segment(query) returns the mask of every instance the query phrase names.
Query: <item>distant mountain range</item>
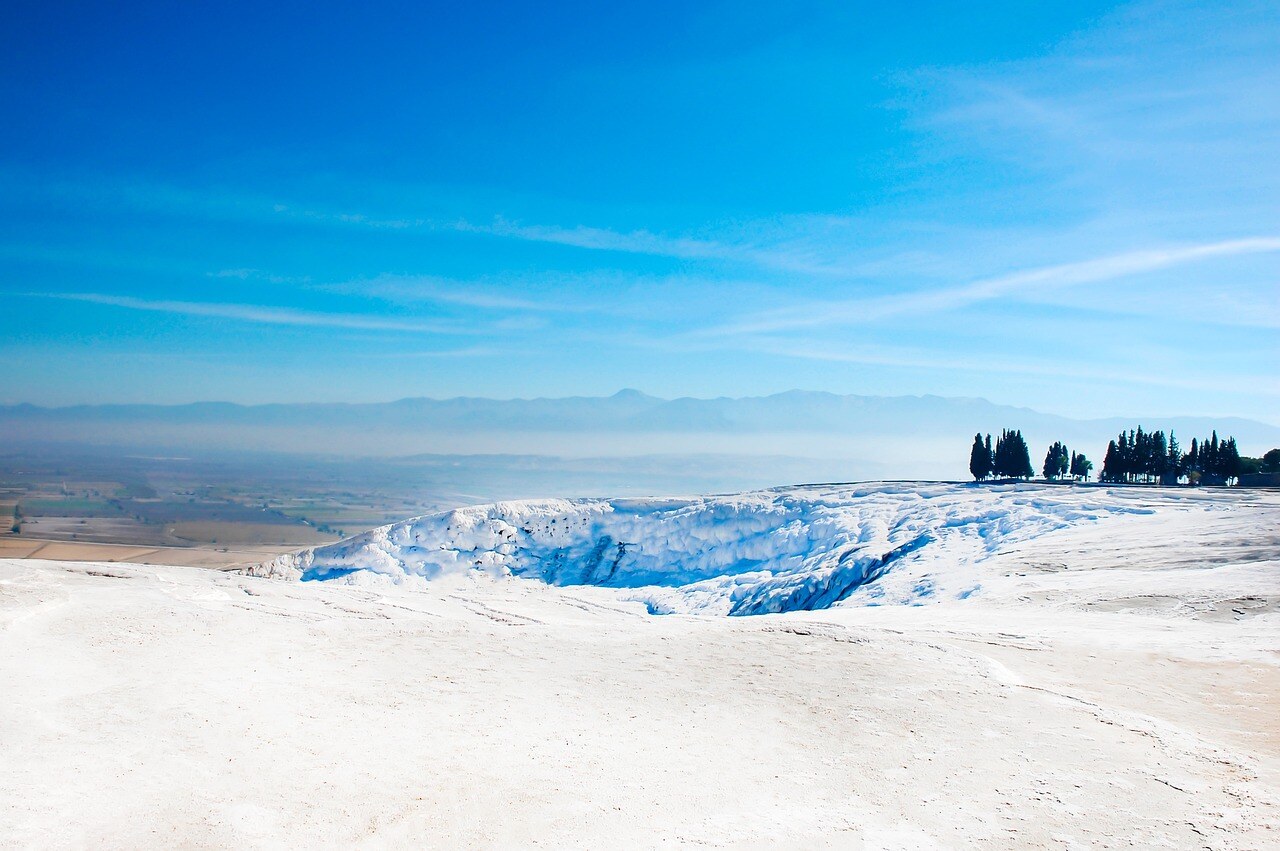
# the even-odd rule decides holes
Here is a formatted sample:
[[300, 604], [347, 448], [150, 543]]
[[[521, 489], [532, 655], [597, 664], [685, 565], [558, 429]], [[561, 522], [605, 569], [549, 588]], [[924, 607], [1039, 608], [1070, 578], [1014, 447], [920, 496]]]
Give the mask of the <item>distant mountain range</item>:
[[504, 400], [480, 398], [412, 399], [370, 404], [290, 404], [244, 405], [214, 402], [179, 405], [103, 405], [45, 408], [29, 405], [0, 406], [0, 439], [14, 450], [32, 444], [110, 447], [146, 452], [183, 452], [245, 450], [387, 457], [420, 454], [533, 454], [575, 458], [715, 454], [831, 460], [833, 477], [965, 477], [969, 445], [975, 432], [997, 432], [1004, 427], [1021, 429], [1038, 457], [1051, 440], [1062, 440], [1100, 462], [1108, 438], [1137, 425], [1175, 431], [1184, 443], [1215, 430], [1238, 437], [1243, 454], [1256, 455], [1280, 444], [1280, 427], [1242, 418], [1146, 417], [1077, 420], [974, 398], [927, 396], [859, 396], [795, 390], [763, 397], [662, 399], [628, 389], [610, 396]]

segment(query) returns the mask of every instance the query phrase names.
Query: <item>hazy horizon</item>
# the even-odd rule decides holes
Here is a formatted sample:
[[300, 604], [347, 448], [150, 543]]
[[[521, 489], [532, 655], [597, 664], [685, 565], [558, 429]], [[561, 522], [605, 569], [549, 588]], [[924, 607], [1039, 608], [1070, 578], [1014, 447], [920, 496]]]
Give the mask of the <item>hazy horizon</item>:
[[141, 401], [77, 402], [55, 405], [41, 405], [30, 401], [0, 402], [0, 407], [16, 407], [29, 406], [52, 410], [100, 407], [144, 407], [171, 408], [207, 405], [224, 405], [248, 408], [295, 406], [338, 406], [369, 407], [419, 401], [442, 402], [476, 401], [481, 402], [531, 402], [585, 400], [601, 400], [634, 395], [660, 401], [732, 401], [761, 400], [797, 395], [805, 395], [884, 400], [907, 399], [937, 399], [960, 402], [976, 402], [1013, 410], [1021, 409], [1037, 414], [1044, 414], [1080, 421], [1116, 420], [1125, 419], [1136, 423], [1158, 423], [1164, 420], [1189, 418], [1230, 420], [1241, 419], [1280, 428], [1280, 417], [1243, 417], [1233, 413], [1166, 412], [1137, 415], [1104, 411], [1094, 412], [1091, 416], [1073, 417], [1056, 410], [1036, 408], [1012, 402], [999, 402], [983, 396], [951, 396], [939, 393], [905, 394], [859, 394], [801, 388], [791, 388], [775, 392], [740, 396], [664, 396], [627, 386], [613, 392], [597, 395], [583, 394], [527, 396], [493, 396], [465, 395], [443, 396], [417, 395], [362, 401], [328, 398], [311, 399], [291, 402], [277, 400], [263, 401], [245, 401], [227, 398], [196, 398], [180, 401], [145, 402]]
[[[624, 469], [627, 458], [638, 476], [644, 469], [643, 458], [664, 459], [646, 480], [661, 487], [682, 489], [682, 469], [717, 463], [720, 471], [699, 480], [721, 491], [731, 482], [782, 484], [798, 479], [836, 481], [889, 478], [962, 479], [967, 471], [968, 453], [974, 432], [999, 434], [1003, 428], [1021, 429], [1038, 458], [1056, 440], [1099, 461], [1110, 438], [1137, 426], [1174, 432], [1187, 444], [1216, 430], [1221, 437], [1236, 436], [1244, 454], [1256, 457], [1280, 444], [1280, 426], [1238, 417], [1069, 418], [1024, 407], [1000, 406], [982, 399], [928, 396], [866, 397], [796, 391], [764, 397], [664, 399], [630, 390], [608, 396], [498, 400], [474, 397], [435, 400], [420, 398], [373, 404], [296, 404], [249, 406], [220, 403], [173, 406], [0, 407], [0, 425], [11, 446], [58, 452], [85, 449], [188, 455], [264, 452], [378, 458], [429, 456], [459, 459], [459, 475], [485, 456], [549, 460], [542, 486], [529, 480], [531, 491], [564, 479], [551, 469], [564, 460], [581, 474], [593, 460], [600, 469]], [[730, 458], [739, 459], [743, 474], [734, 474]]]

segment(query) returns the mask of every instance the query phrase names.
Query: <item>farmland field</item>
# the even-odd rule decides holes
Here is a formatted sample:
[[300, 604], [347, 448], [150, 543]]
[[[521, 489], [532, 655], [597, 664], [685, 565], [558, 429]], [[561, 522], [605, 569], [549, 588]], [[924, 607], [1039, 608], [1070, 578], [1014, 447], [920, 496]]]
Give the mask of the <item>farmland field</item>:
[[323, 533], [310, 526], [301, 524], [239, 522], [232, 521], [179, 521], [166, 527], [167, 532], [176, 539], [194, 544], [210, 543], [214, 544], [249, 545], [268, 544], [293, 546], [332, 541], [335, 536]]
[[73, 541], [55, 541], [9, 535], [0, 537], [0, 558], [32, 558], [61, 561], [125, 562], [143, 564], [201, 567], [220, 569], [242, 567], [258, 563], [295, 548], [287, 546], [232, 546], [168, 547]]
[[227, 452], [203, 457], [158, 456], [63, 446], [32, 446], [0, 456], [0, 507], [12, 500], [13, 508], [0, 516], [0, 523], [23, 538], [162, 547], [236, 548], [266, 546], [302, 547], [328, 542], [411, 517], [469, 504], [537, 496], [645, 495], [715, 491], [752, 469], [747, 461], [730, 455], [715, 461], [668, 456], [645, 459], [568, 459], [540, 456], [491, 455], [372, 458]]

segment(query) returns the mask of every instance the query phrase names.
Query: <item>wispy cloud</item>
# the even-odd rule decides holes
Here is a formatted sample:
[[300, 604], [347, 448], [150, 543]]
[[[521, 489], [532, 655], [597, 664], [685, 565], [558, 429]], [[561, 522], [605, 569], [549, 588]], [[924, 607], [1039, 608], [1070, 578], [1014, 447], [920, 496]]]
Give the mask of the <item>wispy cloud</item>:
[[330, 292], [371, 297], [402, 303], [432, 302], [499, 311], [550, 312], [584, 312], [591, 309], [589, 305], [567, 302], [560, 299], [521, 297], [502, 292], [500, 286], [490, 281], [462, 281], [427, 275], [407, 275], [385, 274], [373, 278], [323, 285], [318, 288]]
[[1079, 380], [1195, 391], [1251, 393], [1280, 397], [1280, 385], [1258, 381], [1254, 376], [1244, 375], [1225, 378], [1219, 375], [1199, 376], [1160, 372], [1126, 371], [1030, 359], [981, 359], [946, 353], [866, 346], [858, 347], [822, 346], [786, 341], [761, 339], [745, 342], [742, 348], [755, 352], [805, 360], [981, 374], [999, 374]]
[[1079, 198], [1086, 184], [1090, 195], [1164, 214], [1196, 218], [1213, 206], [1225, 213], [1274, 196], [1280, 177], [1270, 153], [1280, 122], [1280, 54], [1274, 48], [1280, 25], [1274, 4], [1253, 2], [1212, 4], [1141, 2], [1124, 4], [1039, 57], [967, 67], [928, 68], [904, 75], [903, 84], [923, 103], [910, 114], [909, 123], [946, 151], [989, 156], [1033, 170], [1027, 175], [1058, 175], [1062, 201]]
[[776, 221], [750, 223], [722, 228], [725, 238], [718, 239], [660, 234], [647, 230], [621, 231], [582, 225], [570, 227], [513, 223], [500, 217], [488, 224], [476, 224], [465, 221], [453, 223], [452, 228], [460, 232], [486, 234], [525, 241], [570, 246], [587, 250], [636, 254], [687, 260], [707, 260], [746, 265], [781, 271], [819, 275], [846, 274], [850, 272], [847, 249], [833, 240], [811, 241], [815, 231], [827, 230], [832, 223], [844, 221], [836, 216], [803, 216], [782, 226]]
[[206, 273], [206, 277], [218, 279], [234, 279], [243, 281], [256, 280], [278, 284], [304, 284], [310, 282], [310, 276], [290, 276], [275, 274], [252, 268], [231, 268]]
[[1207, 259], [1252, 254], [1280, 252], [1280, 237], [1264, 236], [1173, 247], [1139, 250], [1069, 263], [1040, 267], [982, 279], [960, 286], [911, 292], [889, 296], [815, 303], [753, 316], [704, 330], [702, 334], [723, 335], [768, 332], [842, 324], [861, 324], [907, 314], [932, 313], [961, 308], [1007, 295], [1022, 299], [1043, 291], [1115, 280]]
[[478, 329], [460, 325], [354, 314], [327, 313], [258, 305], [167, 300], [150, 300], [133, 297], [94, 293], [69, 293], [23, 293], [24, 296], [75, 301], [134, 310], [166, 313], [199, 317], [220, 318], [246, 322], [276, 325], [435, 334], [478, 334]]
[[498, 347], [490, 346], [467, 346], [459, 348], [438, 350], [393, 351], [363, 352], [359, 356], [376, 360], [457, 359], [477, 358], [497, 356], [510, 356], [511, 352]]
[[486, 275], [466, 280], [429, 275], [385, 274], [372, 278], [314, 285], [316, 290], [407, 305], [427, 303], [441, 307], [473, 308], [472, 314], [486, 321], [498, 321], [498, 314], [526, 314], [554, 322], [561, 333], [571, 326], [582, 329], [607, 320], [606, 334], [617, 334], [628, 323], [650, 324], [659, 323], [671, 328], [707, 321], [708, 316], [724, 316], [728, 305], [769, 304], [781, 298], [776, 288], [764, 280], [712, 274], [639, 274], [610, 269], [596, 269], [577, 272], [558, 271], [518, 272]]
[[273, 205], [272, 209], [275, 214], [286, 217], [328, 224], [349, 225], [378, 230], [404, 230], [433, 227], [433, 222], [422, 218], [393, 218], [372, 216], [362, 213], [340, 212], [321, 210], [279, 203]]
[[[793, 274], [838, 278], [876, 272], [885, 259], [865, 256], [864, 221], [840, 215], [807, 213], [715, 224], [698, 233], [665, 233], [648, 229], [623, 230], [587, 225], [528, 224], [512, 221], [499, 214], [487, 223], [440, 215], [426, 216], [403, 210], [352, 210], [312, 203], [306, 199], [274, 199], [250, 192], [239, 193], [223, 188], [204, 189], [138, 181], [60, 182], [50, 185], [28, 177], [17, 185], [22, 194], [47, 202], [56, 201], [76, 209], [94, 209], [115, 213], [139, 211], [173, 217], [281, 225], [423, 234], [477, 234], [535, 244], [569, 246], [589, 252], [616, 253], [685, 260], [778, 274]], [[274, 274], [250, 267], [232, 267], [208, 273], [210, 277], [266, 280], [275, 283], [306, 283], [309, 278]], [[50, 259], [66, 262], [67, 252], [44, 252]], [[23, 245], [22, 251], [29, 253], [38, 249]]]
[[670, 237], [643, 230], [620, 232], [596, 227], [578, 226], [569, 228], [554, 226], [516, 224], [497, 217], [491, 224], [474, 224], [464, 221], [457, 222], [454, 227], [457, 231], [487, 234], [529, 241], [551, 243], [595, 250], [647, 254], [693, 259], [727, 256], [732, 250], [718, 243], [684, 237]]

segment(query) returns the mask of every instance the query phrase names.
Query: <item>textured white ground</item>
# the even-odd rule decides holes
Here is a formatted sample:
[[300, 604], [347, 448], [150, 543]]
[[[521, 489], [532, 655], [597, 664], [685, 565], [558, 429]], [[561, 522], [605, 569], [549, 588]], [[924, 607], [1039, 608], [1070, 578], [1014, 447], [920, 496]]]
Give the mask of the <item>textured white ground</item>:
[[1280, 495], [1228, 493], [1188, 501], [1143, 491], [1134, 496], [1152, 513], [1114, 512], [1006, 540], [981, 558], [954, 559], [943, 587], [980, 586], [966, 598], [934, 593], [918, 605], [843, 605], [829, 610], [734, 618], [651, 615], [623, 589], [545, 584], [472, 571], [445, 574], [414, 589], [274, 580], [190, 568], [0, 560], [0, 847], [668, 847], [677, 845], [816, 848], [1267, 848], [1280, 843]]
[[[496, 577], [532, 577], [557, 585], [599, 585], [630, 590], [619, 598], [643, 602], [651, 613], [744, 615], [881, 603], [919, 603], [941, 596], [966, 596], [981, 591], [980, 573], [972, 567], [1011, 545], [1057, 529], [1120, 514], [1152, 514], [1151, 492], [1129, 488], [1010, 485], [963, 486], [932, 482], [873, 482], [856, 484], [791, 486], [737, 494], [695, 497], [510, 501], [462, 508], [404, 520], [331, 544], [281, 556], [255, 569], [257, 575], [378, 587], [397, 586], [422, 587], [444, 576], [480, 570]], [[1198, 490], [1159, 494], [1158, 504], [1171, 510], [1226, 510], [1230, 504]], [[890, 571], [892, 581], [866, 582]]]

